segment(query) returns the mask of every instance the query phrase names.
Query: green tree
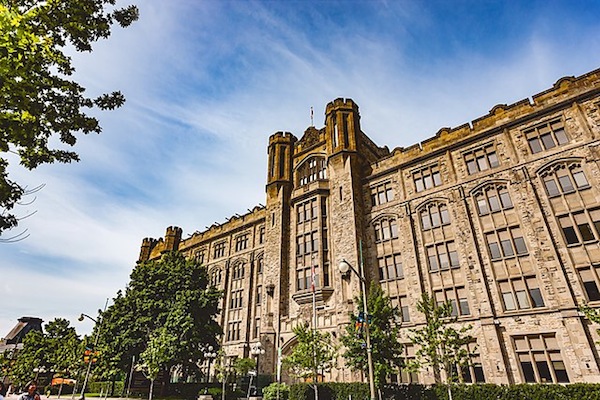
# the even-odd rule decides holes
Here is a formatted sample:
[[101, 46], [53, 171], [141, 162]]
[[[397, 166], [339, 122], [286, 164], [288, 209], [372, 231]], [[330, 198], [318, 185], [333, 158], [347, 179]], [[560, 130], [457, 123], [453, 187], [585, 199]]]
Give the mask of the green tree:
[[8, 372], [12, 381], [21, 386], [36, 376], [35, 369], [43, 367], [46, 371], [56, 371], [62, 374], [70, 375], [76, 369], [81, 360], [80, 345], [81, 341], [77, 335], [74, 328], [69, 326], [69, 321], [58, 317], [44, 326], [46, 332], [32, 331], [27, 334], [24, 340], [22, 349], [16, 353], [16, 357]]
[[17, 155], [23, 168], [33, 169], [45, 163], [78, 161], [78, 155], [73, 151], [50, 147], [50, 142], [61, 142], [62, 146], [74, 146], [77, 139], [75, 134], [101, 133], [101, 128], [97, 119], [86, 114], [89, 109], [97, 108], [103, 110], [118, 108], [124, 103], [124, 97], [119, 91], [91, 98], [84, 95], [85, 88], [69, 78], [74, 72], [71, 57], [66, 54], [67, 46], [81, 52], [91, 52], [93, 43], [102, 38], [108, 37], [115, 22], [122, 27], [127, 27], [138, 18], [138, 10], [134, 5], [114, 10], [115, 0], [3, 0], [0, 6], [0, 152], [0, 232], [17, 225], [19, 219], [10, 212], [26, 192], [26, 188], [9, 178], [7, 170], [9, 160], [4, 153], [12, 153]]
[[317, 387], [318, 376], [330, 371], [335, 366], [338, 349], [333, 343], [330, 333], [311, 329], [304, 323], [292, 328], [298, 342], [293, 349], [291, 354], [283, 359], [283, 367], [293, 376], [305, 379], [310, 378], [312, 387], [315, 392], [315, 398], [318, 398]]
[[[77, 370], [81, 365], [82, 358], [81, 349], [82, 349], [81, 342], [76, 332], [74, 327], [69, 326], [69, 320], [58, 318], [45, 325], [45, 338], [48, 361], [48, 367], [55, 372], [57, 377], [73, 377]], [[58, 392], [58, 398], [62, 392], [62, 382]]]
[[177, 365], [183, 368], [184, 373], [191, 375], [199, 375], [198, 361], [203, 359], [203, 346], [211, 345], [218, 350], [221, 328], [215, 319], [218, 312], [218, 304], [222, 294], [218, 289], [210, 285], [206, 268], [194, 260], [185, 258], [181, 253], [173, 252], [164, 255], [161, 259], [137, 264], [132, 273], [130, 281], [124, 293], [118, 293], [113, 304], [102, 314], [99, 347], [104, 356], [100, 358], [99, 372], [118, 369], [126, 373], [130, 370], [133, 356], [137, 359], [146, 349], [151, 338], [159, 333], [159, 328], [164, 327], [176, 338], [176, 344], [168, 353], [171, 359], [163, 364], [165, 369]]
[[[380, 286], [374, 282], [370, 286], [367, 298], [367, 306], [370, 320], [369, 327], [370, 340], [372, 349], [372, 355], [375, 385], [379, 387], [386, 382], [386, 377], [392, 374], [397, 374], [404, 365], [402, 355], [403, 348], [399, 340], [399, 328], [395, 321], [401, 316], [397, 307], [392, 306], [390, 299], [385, 294]], [[366, 373], [368, 368], [366, 346], [364, 335], [364, 322], [359, 321], [359, 315], [362, 315], [362, 297], [355, 298], [355, 303], [360, 305], [357, 309], [357, 315], [351, 315], [351, 323], [346, 328], [346, 332], [340, 339], [346, 349], [343, 355], [348, 366], [354, 370], [360, 370]]]
[[245, 357], [247, 358], [236, 358], [233, 365], [233, 369], [238, 376], [244, 376], [248, 374], [252, 370], [256, 369], [256, 362], [254, 359]]
[[150, 381], [149, 400], [152, 400], [154, 383], [159, 373], [173, 358], [173, 354], [174, 350], [177, 346], [177, 337], [172, 332], [170, 328], [166, 326], [158, 327], [150, 336], [150, 339], [145, 350], [140, 355], [141, 364], [139, 366], [146, 376]]
[[447, 384], [463, 379], [457, 371], [468, 363], [471, 358], [466, 345], [475, 339], [466, 333], [473, 327], [469, 325], [463, 325], [459, 329], [455, 328], [457, 317], [453, 315], [453, 308], [450, 301], [439, 305], [428, 293], [423, 293], [420, 301], [417, 302], [417, 310], [425, 316], [425, 325], [418, 329], [411, 329], [411, 342], [418, 346], [415, 359], [409, 367], [415, 371], [428, 366], [432, 367], [436, 383], [442, 383], [442, 370], [445, 374]]

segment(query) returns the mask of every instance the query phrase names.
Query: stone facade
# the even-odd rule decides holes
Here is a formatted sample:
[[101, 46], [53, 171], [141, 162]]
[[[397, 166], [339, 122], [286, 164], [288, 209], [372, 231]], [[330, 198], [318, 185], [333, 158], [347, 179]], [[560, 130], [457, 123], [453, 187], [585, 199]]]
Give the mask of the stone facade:
[[[358, 107], [351, 99], [337, 99], [326, 106], [324, 128], [309, 127], [300, 140], [290, 133], [279, 132], [269, 137], [266, 203], [182, 240], [180, 228], [168, 227], [164, 240], [144, 239], [139, 261], [158, 258], [164, 251], [179, 250], [204, 262], [214, 283], [225, 291], [220, 318], [224, 330], [223, 347], [228, 357], [249, 357], [250, 346], [260, 341], [266, 352], [260, 359], [260, 373], [275, 373], [278, 346], [285, 355], [294, 346], [293, 325], [308, 322], [338, 337], [344, 332], [360, 282], [355, 275], [342, 276], [336, 267], [343, 258], [356, 268], [363, 259], [367, 281], [377, 280], [401, 311], [402, 340], [408, 344], [408, 330], [425, 322], [414, 306], [424, 290], [442, 301], [451, 300], [460, 323], [473, 325], [475, 357], [465, 379], [498, 383], [543, 382], [599, 382], [598, 334], [577, 309], [582, 304], [600, 305], [600, 69], [579, 77], [561, 78], [551, 89], [511, 105], [497, 105], [485, 116], [456, 128], [442, 128], [434, 137], [407, 148], [378, 147], [361, 130]], [[344, 367], [340, 356], [339, 367], [323, 378], [343, 382], [361, 378]], [[426, 371], [418, 375], [402, 373], [394, 380], [432, 382]], [[405, 346], [406, 358], [414, 355], [413, 347]]]

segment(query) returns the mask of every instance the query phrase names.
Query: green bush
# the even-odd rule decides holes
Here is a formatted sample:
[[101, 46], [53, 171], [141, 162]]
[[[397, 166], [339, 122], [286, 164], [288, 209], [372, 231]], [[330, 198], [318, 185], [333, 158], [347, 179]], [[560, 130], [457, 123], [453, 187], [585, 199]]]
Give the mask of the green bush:
[[[113, 383], [113, 382], [107, 381], [102, 382], [90, 382], [88, 383], [86, 392], [91, 393], [105, 393], [106, 390], [108, 390], [110, 395]], [[114, 384], [114, 392], [112, 392], [112, 395], [121, 395], [124, 390], [124, 381], [115, 381]]]
[[[600, 384], [592, 384], [579, 383], [566, 385], [552, 384], [528, 384], [506, 385], [484, 384], [463, 385], [457, 384], [451, 387], [453, 400], [600, 400]], [[448, 400], [448, 385], [436, 385], [428, 386], [416, 384], [408, 385], [387, 385], [381, 389], [383, 399], [388, 400]], [[370, 398], [369, 386], [365, 383], [332, 383], [319, 383], [319, 400], [348, 400], [350, 395], [354, 400], [364, 400]], [[295, 384], [290, 387], [289, 400], [314, 400], [314, 392], [311, 385], [306, 384]]]
[[263, 396], [263, 400], [289, 400], [290, 387], [284, 383], [272, 383], [262, 389]]

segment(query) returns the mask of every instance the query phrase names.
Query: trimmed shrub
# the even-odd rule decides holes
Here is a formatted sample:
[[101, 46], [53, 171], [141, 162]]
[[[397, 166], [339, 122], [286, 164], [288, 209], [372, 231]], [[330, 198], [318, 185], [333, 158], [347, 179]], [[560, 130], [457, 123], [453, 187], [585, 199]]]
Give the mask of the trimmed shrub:
[[284, 383], [272, 383], [262, 389], [263, 397], [264, 400], [289, 400], [290, 387]]

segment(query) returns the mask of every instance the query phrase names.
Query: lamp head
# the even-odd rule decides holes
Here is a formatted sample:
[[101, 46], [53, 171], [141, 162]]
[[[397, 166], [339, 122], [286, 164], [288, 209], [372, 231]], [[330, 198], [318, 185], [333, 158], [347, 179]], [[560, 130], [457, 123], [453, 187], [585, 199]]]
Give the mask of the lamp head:
[[78, 321], [80, 321], [80, 322], [84, 320], [84, 315], [82, 314], [80, 314], [79, 318], [78, 316]]
[[347, 274], [351, 267], [349, 263], [344, 259], [341, 261], [340, 262], [338, 268], [341, 274]]

